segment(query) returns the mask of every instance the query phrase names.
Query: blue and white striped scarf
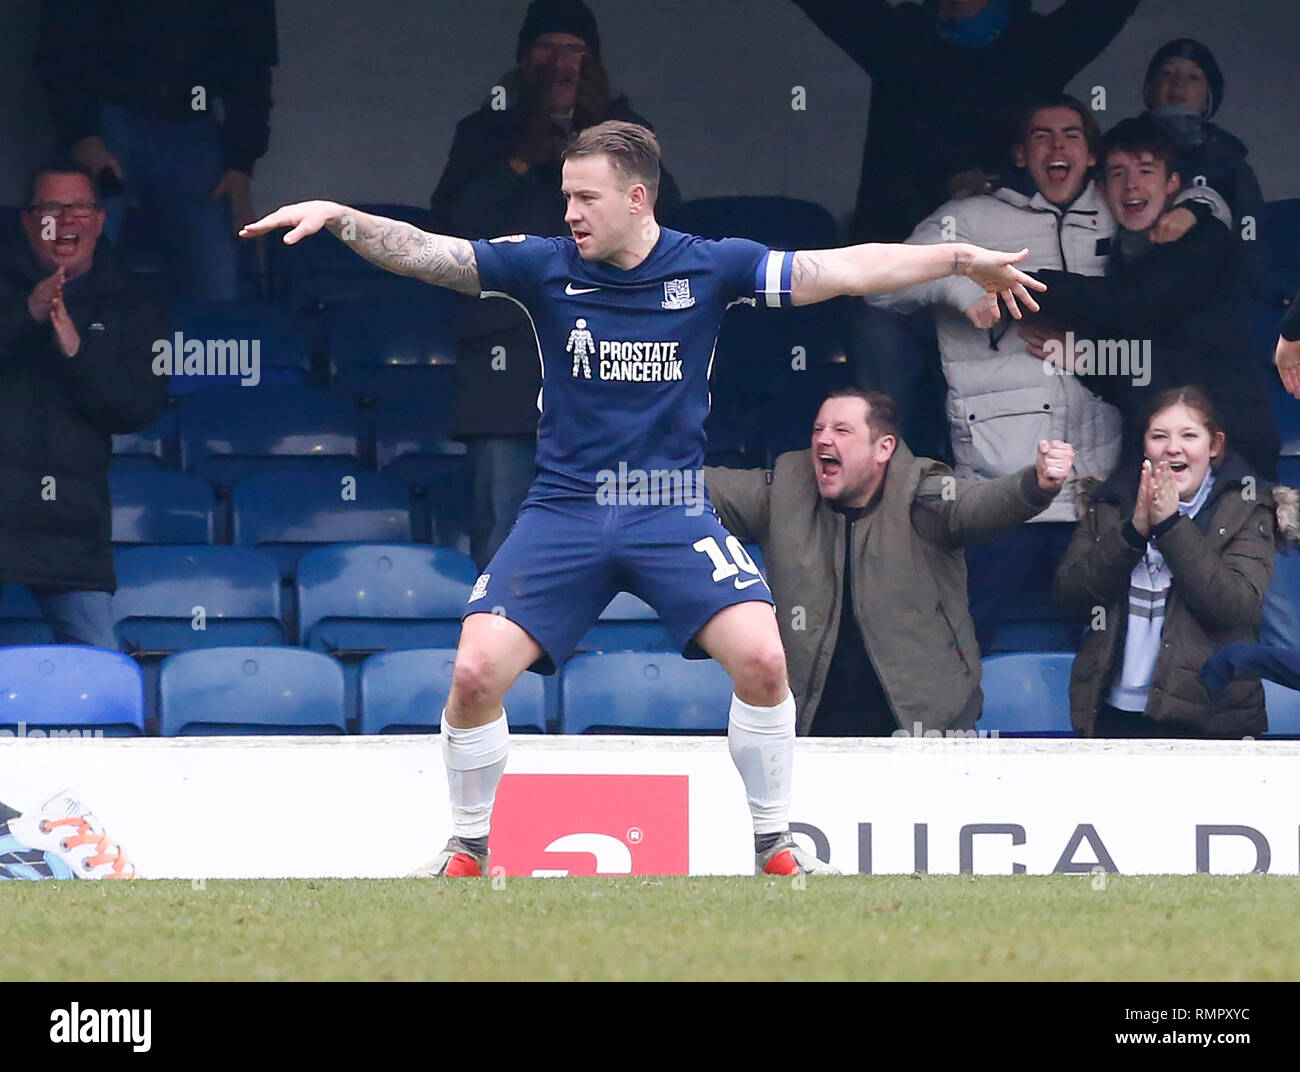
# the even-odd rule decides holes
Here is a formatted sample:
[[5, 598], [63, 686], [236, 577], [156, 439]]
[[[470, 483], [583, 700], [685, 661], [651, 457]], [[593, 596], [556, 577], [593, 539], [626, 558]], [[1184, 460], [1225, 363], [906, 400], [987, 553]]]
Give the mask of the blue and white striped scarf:
[[[1152, 539], [1130, 577], [1127, 630], [1123, 655], [1123, 665], [1106, 701], [1118, 710], [1141, 713], [1146, 709], [1151, 678], [1158, 657], [1166, 611], [1167, 593], [1173, 577], [1164, 558]], [[1178, 504], [1178, 513], [1193, 518], [1207, 501], [1214, 484], [1213, 470], [1208, 470], [1193, 499]]]

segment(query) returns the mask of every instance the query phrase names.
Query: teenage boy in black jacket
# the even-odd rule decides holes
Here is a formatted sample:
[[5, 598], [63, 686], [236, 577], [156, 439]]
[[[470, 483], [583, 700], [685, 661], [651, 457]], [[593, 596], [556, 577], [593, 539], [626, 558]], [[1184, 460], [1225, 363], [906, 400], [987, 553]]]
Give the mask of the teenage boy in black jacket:
[[1101, 156], [1106, 198], [1119, 227], [1115, 234], [1105, 277], [1087, 277], [1048, 269], [1034, 274], [1049, 285], [1042, 297], [1037, 323], [1021, 326], [1031, 354], [1071, 371], [1098, 395], [1119, 407], [1125, 418], [1125, 447], [1120, 466], [1140, 455], [1141, 417], [1151, 398], [1168, 387], [1191, 384], [1209, 393], [1231, 444], [1255, 471], [1275, 481], [1280, 443], [1273, 415], [1259, 380], [1250, 369], [1236, 318], [1243, 287], [1243, 265], [1235, 236], [1204, 209], [1189, 203], [1199, 222], [1178, 241], [1154, 246], [1147, 234], [1182, 183], [1172, 164], [1178, 153], [1176, 142], [1149, 116], [1122, 121], [1106, 136]]

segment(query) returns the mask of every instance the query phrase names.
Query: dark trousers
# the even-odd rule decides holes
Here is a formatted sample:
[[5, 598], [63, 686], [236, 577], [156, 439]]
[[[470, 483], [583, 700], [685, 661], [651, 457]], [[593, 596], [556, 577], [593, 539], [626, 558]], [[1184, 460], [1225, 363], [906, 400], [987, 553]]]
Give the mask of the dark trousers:
[[1040, 522], [1021, 525], [1010, 533], [989, 542], [967, 547], [965, 552], [968, 572], [968, 594], [980, 652], [988, 652], [998, 626], [1004, 619], [1016, 616], [1017, 608], [1033, 608], [1039, 614], [1050, 615], [1050, 590], [1055, 573], [1064, 558], [1076, 527], [1073, 522]]
[[484, 569], [511, 529], [536, 474], [536, 437], [485, 437], [469, 440], [468, 453], [473, 472], [472, 526], [470, 555], [480, 570]]
[[28, 590], [40, 609], [43, 619], [52, 632], [56, 643], [89, 645], [118, 651], [112, 609], [112, 594], [102, 591], [74, 590], [28, 585]]

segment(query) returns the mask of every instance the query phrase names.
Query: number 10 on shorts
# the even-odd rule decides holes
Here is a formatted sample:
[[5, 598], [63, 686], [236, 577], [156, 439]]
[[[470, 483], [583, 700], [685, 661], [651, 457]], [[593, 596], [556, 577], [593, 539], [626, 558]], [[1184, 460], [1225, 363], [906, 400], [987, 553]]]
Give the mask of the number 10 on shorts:
[[706, 537], [692, 544], [692, 548], [707, 555], [714, 567], [712, 578], [713, 582], [719, 582], [738, 575], [742, 571], [759, 576], [759, 570], [739, 539], [734, 535], [728, 535], [725, 540], [726, 550], [734, 561], [730, 561], [714, 537]]

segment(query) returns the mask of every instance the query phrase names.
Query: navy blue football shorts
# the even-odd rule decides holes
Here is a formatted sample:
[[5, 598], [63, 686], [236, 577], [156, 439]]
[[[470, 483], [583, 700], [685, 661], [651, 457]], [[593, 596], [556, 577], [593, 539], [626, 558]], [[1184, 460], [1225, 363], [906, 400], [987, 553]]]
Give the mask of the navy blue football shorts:
[[730, 605], [752, 601], [773, 602], [768, 584], [738, 538], [728, 532], [709, 503], [701, 503], [693, 513], [681, 505], [608, 505], [597, 502], [593, 495], [548, 493], [530, 494], [508, 536], [474, 586], [461, 619], [479, 612], [502, 614], [534, 637], [545, 654], [531, 669], [549, 675], [568, 656], [611, 599], [620, 591], [629, 591], [652, 606], [683, 655], [694, 660], [708, 657], [692, 639], [713, 616]]

